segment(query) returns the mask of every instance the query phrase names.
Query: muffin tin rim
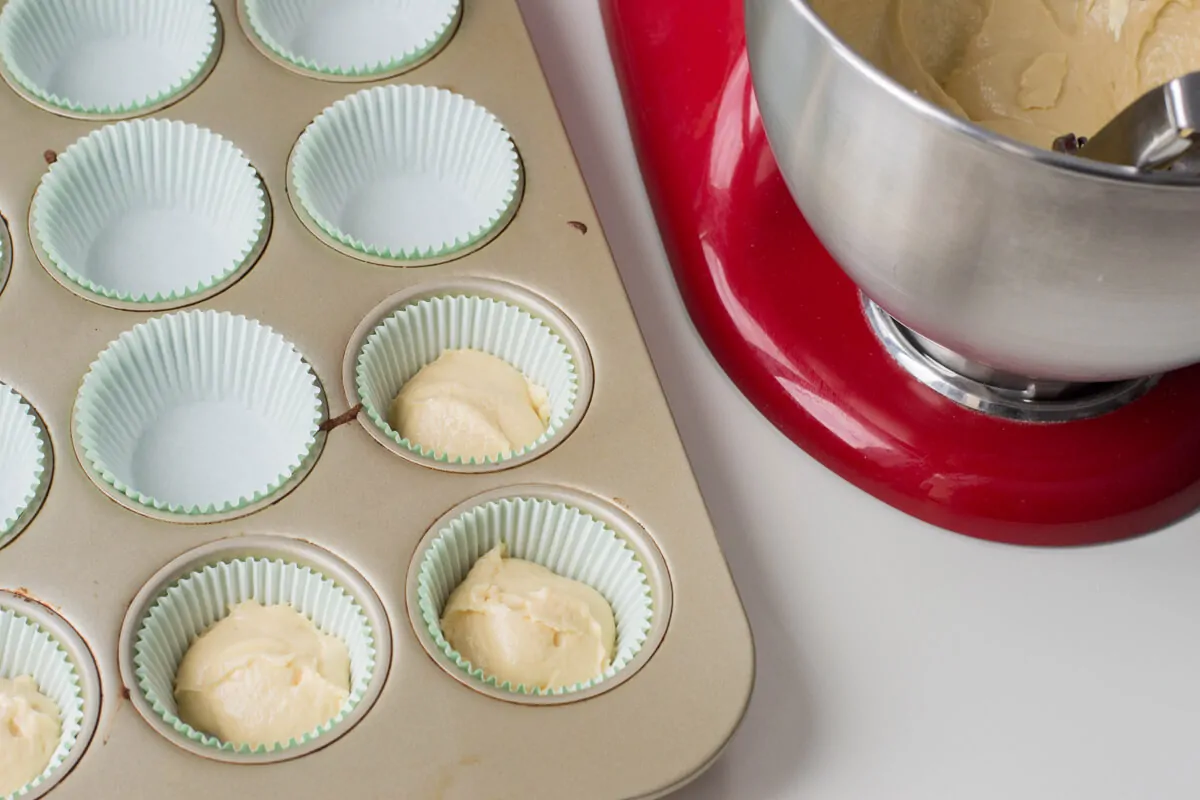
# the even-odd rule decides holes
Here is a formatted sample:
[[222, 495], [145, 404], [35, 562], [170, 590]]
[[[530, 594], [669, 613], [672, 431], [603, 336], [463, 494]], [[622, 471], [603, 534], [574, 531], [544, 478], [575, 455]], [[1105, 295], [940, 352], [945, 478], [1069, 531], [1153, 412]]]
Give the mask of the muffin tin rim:
[[435, 58], [451, 44], [461, 24], [465, 0], [459, 0], [454, 18], [439, 38], [424, 52], [410, 60], [376, 72], [353, 72], [343, 71], [333, 72], [307, 68], [298, 62], [287, 58], [265, 43], [256, 32], [249, 18], [246, 0], [236, 0], [235, 4], [238, 21], [243, 33], [255, 50], [278, 66], [305, 78], [334, 83], [350, 84], [389, 80], [416, 69]]
[[[556, 235], [559, 231], [557, 226], [562, 224], [561, 218], [555, 223], [553, 213], [550, 219], [537, 219], [541, 214], [535, 214], [527, 223], [534, 224], [513, 226], [508, 235], [517, 237], [513, 253], [525, 248], [524, 240], [532, 236], [535, 240], [539, 231], [550, 236], [554, 241], [549, 244], [568, 248], [564, 252], [573, 253], [581, 258], [581, 265], [596, 273], [581, 284], [569, 276], [562, 278], [561, 263], [556, 267], [553, 262], [540, 264], [536, 258], [530, 263], [525, 259], [505, 265], [488, 264], [488, 259], [498, 256], [502, 262], [507, 258], [501, 251], [483, 251], [481, 267], [471, 267], [469, 262], [450, 265], [450, 271], [455, 272], [470, 270], [483, 275], [492, 275], [517, 282], [544, 294], [562, 306], [586, 332], [599, 368], [606, 368], [601, 347], [602, 342], [597, 338], [603, 331], [605, 341], [616, 335], [616, 341], [632, 345], [628, 366], [630, 370], [629, 378], [637, 378], [636, 382], [623, 378], [619, 380], [620, 386], [639, 386], [650, 393], [652, 401], [645, 422], [647, 441], [667, 446], [665, 458], [659, 470], [638, 466], [634, 469], [608, 475], [611, 471], [602, 464], [588, 466], [585, 461], [576, 461], [580, 457], [587, 459], [591, 446], [585, 446], [577, 453], [577, 448], [590, 442], [598, 432], [590, 424], [580, 431], [586, 441], [572, 442], [570, 448], [555, 455], [553, 460], [534, 466], [535, 474], [520, 477], [527, 479], [553, 479], [575, 484], [582, 488], [602, 492], [606, 498], [620, 495], [631, 497], [624, 489], [637, 493], [641, 487], [641, 497], [633, 503], [633, 512], [649, 525], [653, 525], [664, 552], [670, 556], [675, 579], [686, 582], [688, 576], [678, 572], [678, 559], [683, 558], [689, 570], [702, 580], [711, 575], [715, 585], [712, 608], [717, 620], [711, 634], [719, 636], [718, 641], [731, 644], [730, 657], [722, 656], [713, 667], [713, 674], [730, 679], [724, 683], [724, 688], [718, 687], [712, 701], [715, 708], [724, 708], [735, 704], [727, 698], [740, 701], [743, 693], [748, 695], [751, 673], [749, 666], [744, 666], [742, 632], [744, 624], [744, 614], [740, 606], [727, 588], [719, 552], [713, 550], [711, 524], [701, 508], [693, 505], [701, 502], [692, 490], [692, 475], [686, 463], [676, 458], [677, 437], [669, 425], [669, 413], [660, 408], [661, 400], [661, 391], [651, 372], [645, 370], [645, 351], [640, 346], [637, 331], [632, 325], [627, 302], [620, 290], [620, 285], [607, 252], [601, 231], [598, 250], [590, 235], [580, 240], [568, 238], [575, 235], [568, 230], [563, 241], [559, 242]], [[168, 544], [166, 550], [160, 550], [158, 556], [151, 556], [149, 560], [143, 557], [141, 562], [131, 568], [124, 599], [118, 599], [115, 617], [111, 608], [106, 612], [112, 624], [110, 634], [115, 634], [125, 605], [146, 576], [155, 569], [171, 555], [194, 544], [221, 535], [244, 529], [267, 530], [272, 527], [300, 536], [308, 535], [313, 541], [326, 544], [340, 554], [344, 554], [367, 575], [388, 603], [387, 609], [396, 627], [392, 630], [393, 640], [398, 646], [393, 655], [396, 680], [419, 677], [418, 686], [404, 688], [400, 695], [392, 695], [401, 690], [400, 684], [394, 681], [390, 687], [386, 687], [378, 705], [368, 715], [369, 726], [373, 731], [377, 727], [385, 732], [400, 732], [404, 730], [405, 718], [402, 713], [400, 720], [388, 719], [395, 708], [407, 708], [409, 703], [415, 703], [414, 708], [430, 708], [433, 699], [452, 704], [453, 710], [473, 716], [476, 710], [486, 712], [480, 720], [485, 724], [504, 723], [509, 712], [493, 705], [490, 713], [484, 699], [479, 695], [438, 677], [427, 668], [424, 658], [408, 639], [400, 620], [401, 612], [397, 605], [402, 588], [397, 577], [393, 576], [383, 583], [371, 566], [370, 559], [363, 560], [357, 544], [363, 544], [371, 551], [378, 550], [376, 539], [369, 536], [361, 542], [356, 543], [355, 537], [338, 534], [332, 540], [325, 535], [312, 536], [319, 532], [290, 527], [277, 521], [302, 520], [315, 497], [319, 499], [328, 480], [324, 470], [335, 465], [328, 461], [315, 477], [316, 485], [305, 486], [303, 492], [285, 499], [279, 508], [272, 509], [269, 513], [276, 516], [249, 517], [245, 525], [230, 525], [210, 531], [199, 530], [194, 532], [196, 537], [177, 546]], [[527, 131], [521, 138], [532, 174], [530, 180], [535, 183], [534, 194], [540, 189], [549, 189], [555, 197], [561, 196], [564, 210], [568, 206], [577, 208], [579, 219], [584, 219], [591, 230], [592, 236], [596, 235], [597, 229], [592, 218], [593, 210], [587, 201], [586, 190], [579, 181], [577, 169], [573, 168], [569, 148], [565, 138], [557, 126], [553, 108], [549, 102], [543, 78], [537, 67], [523, 27], [515, 7], [499, 3], [495, 8], [489, 3], [477, 3], [468, 1], [467, 14], [471, 16], [466, 26], [459, 31], [457, 46], [490, 41], [493, 37], [489, 31], [504, 30], [515, 34], [515, 39], [497, 40], [502, 49], [499, 55], [507, 59], [511, 54], [514, 71], [510, 77], [489, 76], [485, 73], [481, 77], [486, 86], [498, 86], [502, 96], [523, 104], [521, 110], [527, 121], [531, 119], [540, 124], [544, 120], [552, 124], [548, 127], [535, 125], [533, 137]], [[566, 734], [570, 734], [569, 719], [580, 713], [592, 714], [607, 708], [623, 709], [631, 698], [636, 707], [639, 698], [649, 699], [649, 706], [643, 703], [641, 709], [632, 706], [628, 709], [634, 716], [655, 730], [663, 724], [657, 712], [657, 706], [662, 704], [665, 698], [655, 699], [660, 691], [674, 697], [672, 686], [679, 679], [686, 688], [696, 683], [696, 676], [683, 674], [672, 678], [679, 655], [675, 647], [684, 647], [683, 653], [690, 652], [688, 642], [700, 634], [703, 639], [710, 634], [695, 629], [695, 619], [684, 620], [683, 608], [675, 618], [673, 639], [682, 635], [682, 641], [673, 644], [659, 654], [653, 668], [639, 675], [639, 682], [626, 688], [626, 693], [608, 698], [606, 704], [593, 709], [585, 707], [579, 709], [565, 708], [551, 717], [545, 717], [544, 722], [553, 730], [563, 727]], [[192, 756], [180, 749], [155, 744], [155, 737], [146, 732], [138, 734], [137, 727], [142, 723], [126, 720], [124, 724], [135, 726], [129, 730], [134, 736], [116, 738], [102, 752], [98, 745], [88, 756], [84, 771], [80, 773], [80, 779], [86, 781], [87, 776], [96, 775], [119, 777], [122, 764], [134, 763], [147, 748], [153, 748], [160, 755], [147, 765], [149, 777], [161, 777], [179, 769], [191, 769], [208, 776], [203, 782], [211, 782], [212, 786], [235, 786], [239, 779], [256, 779], [248, 773], [239, 776], [237, 770], [224, 769], [219, 772], [214, 772], [204, 765], [197, 767], [188, 763]], [[722, 715], [720, 724], [702, 726], [687, 735], [681, 743], [666, 750], [681, 757], [671, 760], [675, 768], [667, 770], [654, 759], [655, 748], [631, 750], [627, 746], [621, 752], [629, 751], [633, 760], [651, 758], [639, 772], [640, 777], [630, 789], [633, 794], [657, 795], [656, 787], [669, 785], [671, 775], [679, 776], [687, 774], [687, 769], [691, 764], [701, 765], [705, 754], [715, 751], [715, 747], [725, 735], [716, 738], [715, 733], [726, 734], [724, 728], [729, 727], [728, 733], [732, 733], [735, 727], [731, 715]], [[387, 280], [382, 273], [376, 277], [383, 281], [374, 292], [359, 286], [358, 301], [336, 308], [338, 322], [336, 330], [332, 325], [323, 324], [321, 330], [331, 332], [332, 342], [328, 341], [321, 347], [323, 354], [317, 352], [314, 345], [308, 342], [309, 337], [297, 340], [315, 360], [322, 378], [333, 382], [335, 366], [345, 344], [348, 334], [364, 311], [385, 295], [413, 282], [434, 277], [415, 275], [404, 276], [398, 274], [393, 277], [402, 283], [392, 288], [385, 288]], [[238, 40], [239, 34], [231, 29], [222, 57], [222, 61], [230, 61], [225, 67], [236, 65], [239, 69], [246, 68], [256, 87], [261, 86], [268, 91], [273, 87], [285, 86], [308, 97], [309, 111], [295, 110], [303, 105], [300, 100], [283, 102], [285, 107], [293, 110], [292, 120], [303, 122], [326, 101], [311, 93], [322, 91], [316, 81], [307, 86], [285, 74], [277, 74], [269, 80], [263, 75], [275, 69], [261, 61], [253, 48]], [[411, 537], [403, 546], [396, 557], [400, 559], [392, 568], [403, 569], [406, 553], [415, 543], [426, 523], [447, 507], [457, 502], [463, 496], [497, 484], [493, 479], [463, 479], [465, 489], [455, 491], [454, 487], [435, 477], [432, 483], [422, 478], [421, 489], [436, 487], [436, 497], [429, 497], [418, 505], [420, 519], [414, 529], [410, 531]], [[439, 60], [435, 60], [431, 69], [440, 74], [445, 64], [454, 80], [447, 85], [457, 85], [456, 81], [466, 81], [460, 88], [486, 101], [482, 90], [471, 90], [472, 82], [481, 78], [473, 58], [462, 59], [457, 51], [452, 46]], [[280, 194], [283, 176], [265, 169], [269, 165], [264, 162], [263, 166], [270, 180], [279, 179], [279, 185], [272, 183], [270, 188], [279, 204], [275, 209], [279, 219], [284, 221], [276, 227], [275, 239], [286, 232], [287, 244], [292, 249], [299, 248], [298, 252], [316, 253], [305, 242], [307, 236], [299, 226], [290, 226], [282, 205], [284, 201]], [[321, 760], [334, 759], [333, 763], [346, 758], [355, 759], [360, 748], [377, 756], [386, 756], [386, 748], [380, 743], [371, 740], [378, 739], [364, 728], [360, 734], [366, 738], [366, 744], [359, 744], [360, 732], [355, 731], [354, 736], [340, 745], [347, 751], [335, 750], [319, 754]], [[256, 310], [260, 302], [273, 303], [270, 295], [258, 285], [258, 278], [238, 286], [236, 291], [228, 295], [223, 295], [205, 305], [228, 307], [235, 302], [239, 305], [238, 310], [246, 313], [248, 309], [240, 308], [244, 301], [255, 303]], [[34, 156], [33, 160], [27, 159], [24, 168], [17, 164], [10, 165], [8, 172], [22, 178], [20, 184], [30, 187], [26, 190], [30, 193], [37, 180], [36, 175], [43, 169], [37, 158], [43, 147], [29, 146], [25, 150]], [[272, 163], [276, 164], [276, 170], [285, 161], [291, 137], [299, 130], [299, 124], [294, 124], [291, 131], [286, 130], [287, 126], [273, 133], [268, 142]], [[115, 697], [121, 687], [115, 672], [116, 653], [110, 645], [103, 654], [98, 649], [96, 654], [104, 671], [106, 693]], [[223, 68], [216, 71], [201, 93], [195, 96], [194, 102], [211, 110], [209, 93], [221, 94], [224, 87], [233, 85], [229, 77], [230, 71]], [[23, 101], [18, 97], [10, 96], [8, 109], [19, 113], [21, 118], [37, 122], [39, 132], [45, 127], [57, 124], [61, 127], [61, 119], [57, 123], [39, 111], [22, 106]], [[672, 542], [667, 527], [676, 519], [691, 519], [695, 527], [695, 536], [683, 537], [683, 554], [677, 553], [680, 541]], [[121, 523], [123, 510], [104, 511], [110, 507], [107, 502], [101, 501], [90, 507], [99, 514], [100, 525], [116, 529]], [[602, 324], [599, 328], [591, 324], [589, 308], [602, 300], [616, 310], [616, 316]], [[566, 759], [562, 764], [566, 767], [575, 762], [587, 763], [589, 756], [585, 753], [579, 754], [572, 752], [558, 737], [546, 743], [562, 752], [559, 757]], [[402, 771], [400, 763], [394, 764], [392, 781], [413, 782], [417, 777], [408, 767], [421, 765], [406, 755]], [[496, 776], [478, 766], [462, 775], [463, 779], [477, 788], [482, 785], [485, 789], [489, 780], [494, 780]], [[652, 478], [661, 472], [661, 476], [667, 476], [681, 487], [667, 486], [663, 492], [645, 492], [644, 477]], [[447, 757], [476, 755], [475, 748], [466, 748], [466, 743], [456, 743], [453, 735], [445, 738]], [[345, 444], [353, 449], [356, 454], [370, 456], [375, 445], [365, 443], [369, 441], [356, 435], [347, 438]], [[52, 284], [43, 284], [38, 300], [48, 300], [53, 293], [60, 295], [56, 306], [67, 307], [73, 302], [68, 295], [57, 291]], [[94, 355], [107, 337], [102, 337], [76, 354], [80, 364], [87, 364], [86, 359]], [[233, 18], [233, 0], [216, 0], [223, 18], [228, 24]], [[92, 489], [86, 483], [73, 482], [69, 488], [64, 481], [59, 481], [56, 488], [60, 490], [88, 492]], [[327, 382], [325, 386], [329, 393], [332, 415], [345, 410], [345, 406], [340, 407], [332, 384]], [[19, 274], [9, 292], [17, 290], [23, 298], [26, 290], [37, 281], [22, 280]], [[105, 719], [119, 720], [120, 716], [129, 714], [129, 709], [117, 712], [113, 703], [108, 703], [114, 707], [101, 709]], [[100, 312], [94, 305], [89, 312], [86, 306], [76, 304], [74, 308], [90, 317], [112, 316], [107, 312]], [[154, 524], [148, 526], [135, 521], [135, 527], [140, 525], [147, 534], [169, 534], [172, 532]], [[292, 770], [299, 769], [302, 774], [315, 775], [317, 771], [310, 770], [311, 764], [300, 762], [284, 772], [291, 774]], [[191, 113], [185, 109], [194, 108], [185, 101], [172, 113], [191, 120]], [[68, 377], [60, 387], [68, 397], [72, 396], [73, 378]], [[19, 563], [9, 563], [16, 571], [11, 574], [11, 584], [16, 585], [21, 575]], [[549, 160], [541, 166], [549, 165], [553, 174], [548, 176], [535, 167], [549, 155]], [[564, 465], [579, 474], [571, 476], [553, 474]], [[328, 780], [321, 779], [326, 788], [336, 790], [339, 780], [335, 777]], [[370, 775], [368, 783], [384, 782], [387, 770], [377, 775]], [[562, 775], [556, 774], [546, 778], [548, 787], [558, 785]], [[498, 245], [507, 253], [511, 242], [504, 238]], [[78, 533], [72, 533], [68, 538], [73, 542], [84, 543]], [[444, 735], [443, 726], [435, 725], [431, 730], [439, 736]], [[506, 99], [489, 103], [502, 113], [501, 102], [510, 102]], [[305, 267], [304, 276], [315, 276], [319, 274], [316, 270]], [[65, 413], [63, 420], [56, 417], [53, 421], [56, 427], [68, 422]], [[17, 320], [23, 320], [29, 316], [17, 307]], [[598, 386], [594, 401], [599, 402], [605, 399]], [[700, 739], [709, 746], [697, 748], [692, 738]], [[37, 547], [44, 547], [39, 526], [34, 528], [39, 533]], [[370, 717], [387, 711], [387, 716], [381, 720]], [[506, 114], [504, 118], [516, 125], [519, 120]], [[301, 331], [293, 325], [288, 329], [299, 337]], [[369, 512], [357, 516], [369, 521], [373, 515]], [[347, 494], [341, 499], [336, 503], [353, 502]], [[193, 536], [193, 531], [183, 530], [178, 535]], [[425, 688], [426, 681], [444, 681], [441, 685], [434, 683]], [[425, 72], [418, 71], [412, 74], [414, 81]], [[28, 144], [35, 145], [39, 142], [30, 135]], [[665, 418], [668, 428], [663, 429], [658, 425]], [[394, 468], [402, 472], [410, 467], [403, 465]], [[541, 211], [545, 209], [528, 207], [524, 211]], [[675, 588], [680, 592], [686, 587], [680, 582]], [[23, 367], [24, 363], [18, 354], [17, 366]], [[430, 77], [425, 82], [446, 82]], [[409, 473], [409, 477], [415, 478], [420, 477], [420, 473]], [[60, 452], [63, 464], [67, 464], [67, 457]], [[13, 227], [14, 234], [20, 238], [18, 227]], [[583, 250], [578, 250], [575, 245], [582, 241]], [[596, 421], [600, 429], [606, 428], [607, 419], [603, 425]], [[411, 667], [421, 674], [408, 674]], [[596, 477], [604, 478], [600, 484], [594, 483]], [[521, 135], [521, 130], [514, 128], [514, 135]], [[36, 177], [25, 180], [25, 176], [31, 173]], [[333, 457], [333, 451], [329, 451], [324, 458]], [[42, 121], [35, 120], [34, 114], [42, 116]], [[289, 503], [299, 503], [298, 508], [293, 508]], [[337, 93], [337, 89], [329, 88], [327, 92]], [[32, 540], [22, 543], [33, 547]], [[619, 361], [624, 365], [626, 360], [623, 355]], [[121, 705], [120, 698], [116, 696], [116, 705]], [[549, 472], [535, 472], [545, 467]], [[631, 478], [634, 482], [633, 486], [626, 485]], [[17, 251], [18, 262], [22, 257], [22, 253]], [[661, 663], [664, 656], [668, 658], [668, 663]], [[262, 263], [270, 266], [273, 262], [268, 260]], [[17, 226], [21, 224], [14, 218], [13, 224]], [[646, 744], [653, 745], [654, 740], [647, 740]], [[519, 478], [515, 476], [506, 480], [513, 481]], [[255, 61], [261, 66], [252, 68]], [[513, 85], [511, 80], [517, 80], [519, 84]], [[609, 481], [605, 476], [612, 477], [615, 481]], [[236, 76], [239, 70], [233, 70], [232, 74]], [[428, 692], [429, 700], [422, 698]], [[681, 481], [674, 481], [674, 477], [680, 477]], [[600, 377], [613, 378], [612, 374]], [[119, 762], [113, 763], [112, 758], [117, 758]], [[503, 23], [500, 27], [491, 23]], [[413, 657], [416, 661], [404, 661]], [[64, 140], [73, 138], [68, 134]], [[46, 307], [55, 307], [46, 302]], [[70, 612], [70, 606], [65, 606], [66, 610]], [[592, 411], [600, 410], [597, 405]], [[657, 747], [662, 748], [661, 741]], [[639, 751], [645, 754], [638, 756]]]
[[26, 589], [13, 589], [0, 587], [0, 609], [9, 609], [41, 627], [60, 645], [75, 668], [83, 697], [83, 711], [76, 742], [55, 772], [38, 786], [24, 794], [14, 795], [24, 800], [36, 800], [51, 791], [67, 778], [87, 752], [96, 734], [103, 704], [102, 685], [95, 656], [81, 633], [54, 608], [29, 594]]
[[224, 44], [224, 26], [221, 13], [214, 0], [207, 0], [207, 4], [213, 10], [214, 18], [213, 42], [206, 60], [195, 74], [180, 90], [151, 103], [139, 104], [123, 111], [103, 113], [92, 113], [54, 104], [39, 97], [24, 86], [10, 69], [5, 58], [0, 57], [0, 76], [9, 87], [25, 101], [45, 111], [63, 118], [96, 122], [109, 122], [136, 118], [151, 115], [183, 100], [197, 90], [208, 78], [219, 63]]
[[[374, 707], [389, 679], [396, 647], [387, 608], [379, 594], [361, 571], [332, 549], [308, 539], [283, 533], [232, 534], [207, 542], [178, 554], [146, 579], [124, 613], [117, 642], [117, 666], [124, 685], [130, 689], [130, 700], [140, 715], [155, 732], [179, 748], [207, 760], [238, 765], [270, 764], [294, 760], [329, 746], [354, 729]], [[361, 700], [334, 728], [301, 744], [268, 752], [245, 753], [215, 749], [183, 737], [156, 712], [141, 689], [135, 662], [137, 640], [143, 622], [159, 598], [169, 586], [210, 564], [235, 560], [240, 558], [262, 558], [309, 567], [349, 593], [362, 610], [372, 628], [376, 655], [374, 672]]]
[[357, 385], [357, 364], [359, 355], [373, 331], [394, 312], [421, 301], [437, 297], [469, 296], [499, 300], [525, 311], [544, 324], [562, 341], [574, 363], [577, 378], [575, 403], [570, 413], [554, 436], [541, 445], [516, 456], [496, 462], [456, 463], [431, 459], [397, 444], [380, 429], [361, 407], [356, 417], [360, 424], [374, 440], [390, 451], [417, 465], [446, 472], [465, 474], [495, 473], [527, 464], [551, 452], [564, 443], [576, 430], [589, 410], [595, 387], [595, 366], [586, 338], [582, 332], [559, 306], [540, 294], [510, 281], [487, 277], [460, 275], [425, 281], [390, 295], [374, 307], [364, 316], [351, 335], [342, 364], [343, 387], [350, 408], [360, 407]]
[[0, 296], [2, 296], [12, 272], [13, 256], [13, 242], [7, 216], [0, 210]]
[[12, 528], [6, 533], [0, 533], [0, 550], [12, 544], [32, 523], [43, 507], [54, 479], [55, 467], [55, 446], [48, 426], [35, 405], [13, 385], [4, 381], [0, 381], [0, 387], [6, 387], [16, 395], [29, 411], [43, 445], [43, 461], [41, 478], [34, 496], [18, 516]]
[[[664, 641], [669, 630], [674, 610], [673, 582], [666, 559], [649, 529], [624, 508], [596, 494], [576, 488], [548, 483], [520, 483], [497, 488], [467, 498], [437, 518], [422, 535], [410, 559], [404, 586], [404, 602], [409, 622], [423, 650], [442, 671], [461, 684], [487, 697], [514, 705], [540, 707], [569, 705], [594, 699], [616, 689], [635, 677], [654, 657]], [[585, 512], [612, 529], [636, 555], [650, 586], [654, 612], [652, 625], [639, 652], [615, 675], [585, 689], [565, 694], [520, 694], [485, 683], [462, 671], [430, 637], [421, 614], [419, 592], [419, 576], [425, 556], [441, 530], [458, 517], [482, 505], [505, 499], [540, 499], [558, 503]]]
[[[71, 293], [87, 301], [116, 310], [152, 314], [189, 308], [229, 290], [245, 277], [258, 264], [272, 237], [275, 225], [274, 201], [264, 177], [245, 152], [233, 140], [206, 126], [195, 125], [224, 139], [245, 155], [262, 191], [263, 201], [263, 219], [254, 245], [238, 267], [203, 291], [154, 302], [141, 302], [134, 300], [126, 300], [96, 292], [77, 282], [56, 266], [44, 248], [37, 233], [34, 220], [47, 171], [39, 181], [29, 204], [26, 225], [30, 246], [39, 264], [58, 284]], [[2, 267], [0, 267], [0, 293], [4, 288]], [[98, 131], [98, 127], [80, 137], [76, 141]]]
[[[122, 491], [99, 474], [86, 454], [78, 435], [77, 416], [78, 401], [85, 379], [98, 359], [123, 335], [133, 329], [127, 327], [102, 347], [78, 381], [73, 398], [69, 420], [72, 449], [80, 466], [93, 484], [108, 498], [126, 509], [142, 516], [163, 522], [187, 525], [204, 525], [230, 521], [252, 515], [284, 499], [312, 473], [324, 450], [328, 433], [321, 425], [330, 418], [328, 393], [322, 380], [313, 365], [297, 346], [280, 331], [257, 318], [231, 311], [214, 309], [197, 309], [238, 316], [254, 321], [280, 335], [295, 351], [314, 379], [318, 395], [320, 420], [313, 438], [313, 444], [301, 461], [300, 465], [276, 490], [257, 500], [237, 507], [209, 514], [191, 514], [160, 509], [139, 502]], [[132, 327], [151, 321], [143, 320]]]
[[[453, 262], [479, 251], [503, 234], [516, 217], [524, 201], [527, 182], [525, 164], [519, 145], [509, 129], [494, 112], [472, 98], [447, 87], [436, 84], [420, 84], [393, 83], [360, 89], [335, 100], [322, 108], [301, 130], [289, 150], [285, 170], [285, 190], [294, 213], [302, 224], [320, 243], [341, 254], [361, 262], [395, 268], [418, 268]], [[464, 98], [490, 114], [507, 134], [512, 145], [516, 160], [517, 178], [511, 202], [490, 229], [470, 244], [444, 253], [423, 258], [390, 258], [357, 249], [340, 241], [325, 230], [308, 211], [300, 198], [294, 175], [295, 156], [301, 141], [312, 125], [333, 106], [358, 93], [388, 86], [400, 87], [405, 85], [418, 86], [446, 91]]]

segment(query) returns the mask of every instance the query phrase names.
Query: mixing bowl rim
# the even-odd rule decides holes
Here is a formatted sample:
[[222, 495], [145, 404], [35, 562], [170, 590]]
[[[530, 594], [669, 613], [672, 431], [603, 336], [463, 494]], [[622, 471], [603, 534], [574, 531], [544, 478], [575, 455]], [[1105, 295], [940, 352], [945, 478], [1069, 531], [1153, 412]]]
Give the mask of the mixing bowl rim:
[[[924, 118], [931, 119], [987, 147], [992, 147], [1006, 155], [1017, 156], [1091, 178], [1103, 179], [1133, 185], [1190, 189], [1200, 188], [1198, 177], [1183, 173], [1159, 172], [1139, 172], [1135, 167], [1110, 164], [1033, 146], [989, 130], [975, 123], [952, 114], [908, 89], [861, 56], [832, 30], [806, 0], [784, 0], [788, 6], [793, 7], [841, 57], [874, 84]], [[751, 6], [769, 0], [745, 0], [746, 17]]]

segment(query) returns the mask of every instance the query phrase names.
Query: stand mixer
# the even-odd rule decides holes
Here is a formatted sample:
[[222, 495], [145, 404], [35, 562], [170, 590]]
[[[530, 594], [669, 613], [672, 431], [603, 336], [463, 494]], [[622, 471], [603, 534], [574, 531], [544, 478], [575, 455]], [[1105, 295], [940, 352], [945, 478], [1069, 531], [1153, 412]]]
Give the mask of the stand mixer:
[[1200, 368], [1200, 326], [1193, 322], [1200, 300], [1195, 237], [1200, 188], [1185, 170], [1148, 170], [1189, 150], [1195, 83], [1183, 81], [1124, 113], [1074, 153], [1036, 149], [990, 133], [928, 104], [885, 76], [844, 45], [801, 0], [747, 0], [703, 0], [602, 0], [609, 37], [644, 178], [683, 299], [707, 346], [740, 389], [780, 430], [825, 465], [882, 501], [939, 527], [984, 539], [1023, 545], [1063, 546], [1113, 541], [1155, 530], [1200, 507]]

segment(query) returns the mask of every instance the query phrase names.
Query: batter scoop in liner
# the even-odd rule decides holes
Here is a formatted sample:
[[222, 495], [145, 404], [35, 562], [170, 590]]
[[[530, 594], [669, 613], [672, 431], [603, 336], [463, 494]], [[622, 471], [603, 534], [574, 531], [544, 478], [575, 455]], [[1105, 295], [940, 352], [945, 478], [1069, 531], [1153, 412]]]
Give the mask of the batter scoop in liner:
[[13, 679], [0, 678], [0, 797], [6, 797], [17, 792], [40, 775], [45, 770], [58, 746], [62, 731], [58, 708], [52, 700], [42, 694], [31, 676], [19, 676]]
[[513, 366], [492, 354], [470, 349], [446, 350], [434, 361], [420, 369], [400, 390], [390, 406], [389, 423], [401, 436], [441, 457], [479, 462], [498, 459], [535, 443], [546, 431], [551, 412], [549, 396], [545, 389], [532, 383]]
[[450, 645], [472, 664], [502, 685], [550, 690], [567, 687], [597, 678], [610, 666], [615, 652], [616, 628], [613, 609], [600, 593], [583, 582], [565, 578], [536, 563], [506, 557], [503, 543], [482, 555], [448, 599], [440, 621], [443, 633]]
[[230, 614], [207, 629], [187, 650], [176, 673], [175, 694], [180, 720], [227, 743], [259, 748], [297, 740], [336, 716], [348, 699], [350, 687], [350, 659], [347, 645], [336, 637], [322, 632], [308, 619], [289, 605], [264, 606], [252, 600], [232, 606]]

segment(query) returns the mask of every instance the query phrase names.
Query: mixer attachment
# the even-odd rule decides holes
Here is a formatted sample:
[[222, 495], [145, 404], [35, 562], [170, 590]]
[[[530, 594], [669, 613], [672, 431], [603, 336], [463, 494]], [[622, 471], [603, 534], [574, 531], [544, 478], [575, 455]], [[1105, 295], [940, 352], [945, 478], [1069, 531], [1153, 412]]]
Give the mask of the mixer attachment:
[[1083, 138], [1069, 133], [1054, 142], [1054, 150], [1102, 162], [1135, 167], [1140, 171], [1148, 172], [1165, 170], [1200, 175], [1200, 72], [1193, 72], [1173, 80], [1146, 93], [1121, 112], [1094, 136]]

